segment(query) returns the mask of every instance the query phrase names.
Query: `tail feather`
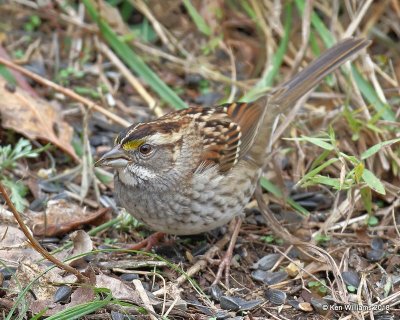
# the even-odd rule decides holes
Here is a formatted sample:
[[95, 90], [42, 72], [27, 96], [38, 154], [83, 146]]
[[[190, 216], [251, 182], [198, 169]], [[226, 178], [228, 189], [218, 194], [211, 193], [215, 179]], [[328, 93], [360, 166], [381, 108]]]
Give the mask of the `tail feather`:
[[327, 75], [339, 67], [348, 60], [356, 53], [370, 44], [369, 40], [357, 38], [347, 38], [332, 47], [326, 51], [318, 58], [297, 74], [291, 79], [282, 85], [280, 87], [270, 98], [269, 103], [279, 106], [280, 112], [284, 112], [286, 108], [291, 107], [300, 98], [312, 89]]
[[297, 74], [293, 78], [282, 85], [271, 95], [267, 97], [263, 97], [253, 102], [254, 106], [259, 108], [264, 111], [261, 116], [251, 149], [247, 156], [253, 160], [255, 164], [262, 165], [265, 160], [265, 153], [269, 144], [272, 132], [272, 127], [276, 119], [279, 114], [288, 114], [289, 110], [293, 107], [299, 99], [311, 90], [327, 75], [351, 58], [357, 52], [369, 45], [370, 41], [364, 39], [348, 38], [331, 47], [318, 58]]

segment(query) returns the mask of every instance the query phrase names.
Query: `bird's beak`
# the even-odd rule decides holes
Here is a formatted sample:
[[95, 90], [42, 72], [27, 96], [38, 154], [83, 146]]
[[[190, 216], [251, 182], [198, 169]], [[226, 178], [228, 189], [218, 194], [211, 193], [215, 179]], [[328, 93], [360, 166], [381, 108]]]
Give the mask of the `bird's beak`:
[[122, 149], [120, 145], [116, 145], [109, 151], [102, 156], [99, 160], [95, 162], [94, 166], [98, 167], [101, 166], [107, 166], [115, 168], [119, 168], [124, 167], [128, 164], [129, 160], [129, 159]]

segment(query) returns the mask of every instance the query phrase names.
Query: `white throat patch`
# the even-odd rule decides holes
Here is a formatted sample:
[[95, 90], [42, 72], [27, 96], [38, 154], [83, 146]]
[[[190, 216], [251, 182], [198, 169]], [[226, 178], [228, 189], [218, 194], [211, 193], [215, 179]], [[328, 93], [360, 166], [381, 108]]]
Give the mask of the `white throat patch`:
[[141, 183], [141, 182], [150, 180], [156, 178], [156, 174], [149, 170], [149, 169], [142, 167], [133, 165], [129, 165], [124, 168], [118, 170], [118, 174], [121, 181], [126, 184], [132, 186], [136, 186]]

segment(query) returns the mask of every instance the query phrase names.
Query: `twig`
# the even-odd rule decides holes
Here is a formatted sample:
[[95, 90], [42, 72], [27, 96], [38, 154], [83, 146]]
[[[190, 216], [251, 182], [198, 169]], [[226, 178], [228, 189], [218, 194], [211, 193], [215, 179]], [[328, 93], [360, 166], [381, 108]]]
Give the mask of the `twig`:
[[294, 76], [298, 71], [298, 69], [302, 61], [308, 47], [308, 45], [310, 34], [311, 18], [312, 6], [312, 2], [311, 0], [307, 0], [305, 3], [304, 14], [302, 25], [302, 42], [297, 54], [296, 54], [293, 65], [290, 75], [290, 78]]
[[130, 124], [129, 122], [116, 115], [109, 111], [105, 109], [101, 106], [96, 104], [90, 100], [83, 97], [71, 90], [63, 87], [55, 83], [32, 72], [6, 59], [0, 57], [0, 64], [2, 64], [17, 71], [26, 76], [41, 84], [49, 87], [69, 97], [74, 100], [86, 105], [89, 110], [92, 109], [99, 112], [103, 114], [110, 119], [119, 124], [125, 127], [129, 126]]
[[363, 5], [357, 14], [357, 16], [353, 18], [351, 23], [348, 27], [344, 34], [343, 33], [343, 38], [346, 38], [352, 36], [357, 28], [358, 28], [361, 21], [373, 1], [371, 0], [367, 0]]
[[108, 59], [119, 69], [122, 74], [126, 79], [144, 100], [145, 100], [149, 107], [155, 114], [158, 117], [163, 116], [163, 111], [157, 104], [156, 100], [148, 93], [144, 87], [140, 82], [122, 62], [116, 54], [111, 50], [105, 44], [100, 42], [99, 47], [102, 53], [107, 56]]
[[153, 27], [155, 32], [156, 32], [163, 44], [167, 47], [170, 52], [175, 52], [174, 47], [169, 40], [167, 35], [166, 34], [165, 29], [161, 23], [157, 20], [149, 9], [145, 2], [142, 0], [130, 0], [130, 3], [137, 9], [146, 17]]
[[0, 181], [0, 192], [3, 196], [7, 204], [14, 216], [26, 237], [27, 237], [29, 242], [32, 247], [46, 259], [50, 261], [56, 265], [60, 268], [70, 273], [74, 274], [77, 278], [79, 282], [85, 283], [90, 280], [84, 276], [76, 269], [62, 262], [53, 256], [42, 247], [36, 239], [32, 235], [30, 231], [23, 221], [19, 213], [10, 199], [2, 183]]
[[149, 317], [153, 320], [157, 320], [157, 317], [153, 315], [156, 314], [148, 296], [140, 280], [138, 279], [136, 279], [131, 282], [134, 284], [134, 285], [144, 305], [144, 306], [149, 313]]

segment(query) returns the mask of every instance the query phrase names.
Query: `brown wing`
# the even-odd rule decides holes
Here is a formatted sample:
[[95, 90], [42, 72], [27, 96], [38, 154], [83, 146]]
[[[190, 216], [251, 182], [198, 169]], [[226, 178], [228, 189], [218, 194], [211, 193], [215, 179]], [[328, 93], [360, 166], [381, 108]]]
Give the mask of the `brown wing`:
[[259, 125], [263, 116], [263, 111], [265, 108], [266, 100], [262, 99], [252, 103], [237, 103], [227, 104], [214, 108], [203, 108], [202, 113], [198, 118], [198, 121], [203, 139], [203, 151], [201, 155], [201, 162], [203, 167], [207, 167], [210, 165], [218, 165], [220, 171], [225, 172], [232, 168], [246, 153], [251, 146], [258, 131]]

